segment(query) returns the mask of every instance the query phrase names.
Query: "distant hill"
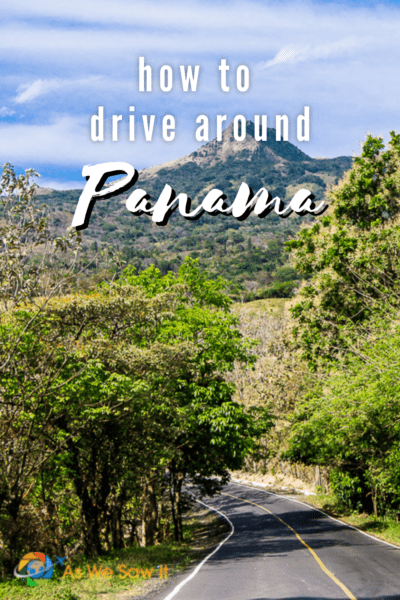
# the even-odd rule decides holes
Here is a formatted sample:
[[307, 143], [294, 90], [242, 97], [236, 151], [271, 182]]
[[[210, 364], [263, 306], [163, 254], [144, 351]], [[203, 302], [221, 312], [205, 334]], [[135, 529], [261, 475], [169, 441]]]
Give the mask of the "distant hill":
[[144, 170], [141, 172], [147, 176], [154, 175], [163, 168], [172, 169], [176, 169], [181, 167], [188, 163], [207, 168], [213, 167], [220, 162], [224, 163], [230, 159], [246, 158], [248, 160], [252, 161], [255, 153], [261, 152], [264, 158], [268, 160], [274, 160], [279, 162], [279, 158], [293, 162], [313, 160], [291, 143], [283, 141], [276, 142], [276, 130], [268, 127], [267, 132], [267, 142], [259, 142], [254, 139], [254, 124], [248, 120], [246, 127], [246, 138], [242, 141], [235, 141], [233, 133], [233, 123], [222, 133], [222, 142], [215, 139], [204, 145], [198, 150], [181, 158], [153, 167]]
[[[197, 221], [186, 221], [177, 214], [173, 215], [166, 227], [157, 227], [146, 215], [134, 216], [125, 209], [126, 195], [96, 203], [88, 229], [82, 232], [88, 258], [101, 242], [111, 243], [120, 249], [126, 261], [141, 269], [153, 263], [164, 272], [177, 269], [186, 254], [200, 259], [200, 265], [212, 276], [222, 275], [233, 282], [232, 292], [235, 297], [245, 299], [274, 296], [283, 297], [290, 295], [299, 282], [297, 274], [287, 265], [287, 258], [282, 243], [294, 235], [302, 221], [300, 217], [281, 219], [273, 213], [262, 220], [252, 215], [245, 221], [239, 222], [229, 216], [219, 215], [215, 217], [205, 215]], [[232, 124], [225, 130], [221, 141], [213, 140], [187, 156], [142, 170], [135, 186], [145, 189], [155, 202], [167, 182], [177, 193], [185, 192], [195, 201], [201, 201], [209, 190], [216, 187], [224, 192], [229, 200], [233, 200], [240, 185], [244, 180], [255, 192], [262, 186], [283, 200], [289, 200], [299, 188], [307, 188], [313, 192], [317, 200], [322, 199], [327, 189], [338, 181], [351, 166], [352, 157], [325, 158], [313, 159], [289, 142], [277, 141], [275, 129], [268, 129], [267, 142], [257, 142], [254, 138], [254, 124], [248, 120], [246, 140], [239, 142], [234, 140]], [[50, 206], [53, 227], [57, 232], [70, 225], [81, 190], [53, 191], [47, 193], [43, 190], [39, 200]]]
[[352, 157], [340, 157], [333, 159], [313, 159], [289, 142], [276, 141], [276, 129], [268, 128], [267, 142], [257, 142], [254, 138], [254, 124], [248, 120], [246, 139], [240, 142], [234, 140], [232, 123], [223, 133], [222, 141], [213, 140], [187, 156], [159, 165], [141, 171], [139, 180], [141, 187], [146, 182], [157, 195], [167, 181], [177, 192], [186, 190], [193, 199], [200, 198], [212, 187], [217, 187], [225, 192], [229, 198], [233, 198], [240, 183], [245, 180], [255, 191], [264, 186], [274, 195], [279, 195], [283, 200], [293, 196], [293, 191], [305, 187], [311, 189], [317, 197], [321, 197], [328, 186], [334, 184], [351, 165]]

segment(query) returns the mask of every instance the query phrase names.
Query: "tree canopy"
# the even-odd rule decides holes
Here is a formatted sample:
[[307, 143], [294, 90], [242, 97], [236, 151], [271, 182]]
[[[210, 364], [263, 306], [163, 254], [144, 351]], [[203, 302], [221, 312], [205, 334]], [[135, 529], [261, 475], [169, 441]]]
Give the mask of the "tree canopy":
[[296, 269], [308, 277], [294, 301], [292, 309], [292, 341], [308, 364], [310, 385], [294, 411], [291, 437], [286, 458], [313, 464], [323, 464], [331, 467], [331, 483], [335, 492], [348, 507], [373, 508], [375, 514], [398, 507], [400, 486], [399, 457], [400, 431], [398, 425], [400, 379], [398, 372], [399, 337], [400, 227], [400, 136], [393, 132], [386, 150], [381, 139], [368, 136], [360, 156], [344, 179], [330, 194], [331, 203], [327, 214], [309, 227], [301, 230], [296, 240], [289, 243]]
[[[19, 221], [3, 225], [5, 244], [0, 260], [3, 283], [3, 310], [0, 323], [1, 368], [0, 373], [0, 529], [6, 562], [13, 566], [24, 548], [40, 545], [43, 551], [68, 553], [81, 546], [88, 557], [130, 543], [152, 544], [168, 533], [170, 515], [177, 541], [182, 540], [183, 484], [188, 477], [202, 491], [215, 492], [229, 479], [228, 469], [241, 467], [246, 456], [256, 449], [260, 437], [272, 425], [267, 411], [246, 408], [232, 399], [234, 387], [225, 377], [235, 364], [252, 365], [251, 343], [239, 334], [237, 319], [232, 315], [224, 279], [211, 280], [201, 273], [195, 260], [187, 258], [177, 273], [162, 274], [153, 266], [137, 274], [132, 268], [83, 292], [66, 284], [80, 266], [73, 252], [71, 265], [58, 269], [53, 253], [69, 247], [69, 240], [53, 240], [46, 226], [46, 217], [37, 213], [29, 173], [17, 180], [10, 166], [6, 166], [3, 182], [4, 201]], [[40, 260], [32, 248], [47, 246], [49, 253]]]
[[295, 323], [293, 333], [305, 357], [314, 368], [319, 364], [336, 358], [351, 349], [355, 351], [359, 337], [366, 335], [375, 317], [380, 317], [397, 303], [399, 295], [400, 189], [400, 136], [392, 132], [388, 147], [384, 152], [382, 139], [368, 136], [360, 157], [355, 158], [353, 166], [342, 181], [329, 193], [330, 205], [326, 214], [310, 226], [301, 229], [296, 239], [286, 244], [292, 255], [293, 263], [297, 271], [307, 277], [293, 306], [292, 313]]

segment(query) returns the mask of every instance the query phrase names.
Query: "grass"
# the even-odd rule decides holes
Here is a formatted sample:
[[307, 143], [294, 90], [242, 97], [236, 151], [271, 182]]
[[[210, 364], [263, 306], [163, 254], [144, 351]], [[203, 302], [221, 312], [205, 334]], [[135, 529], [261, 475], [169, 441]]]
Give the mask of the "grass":
[[314, 496], [308, 496], [304, 502], [321, 509], [328, 514], [380, 539], [400, 546], [400, 523], [396, 523], [396, 519], [390, 516], [376, 517], [372, 514], [351, 512], [340, 504], [335, 497], [333, 493], [319, 493]]
[[281, 316], [284, 311], [285, 305], [288, 301], [288, 299], [278, 298], [272, 298], [268, 299], [263, 299], [255, 300], [250, 302], [242, 303], [237, 303], [233, 304], [234, 310], [238, 310], [243, 311], [251, 315], [256, 316], [268, 313], [272, 316]]
[[[168, 576], [186, 567], [194, 560], [198, 560], [218, 539], [222, 532], [217, 518], [204, 511], [199, 511], [186, 522], [184, 543], [179, 543], [169, 540], [159, 545], [146, 548], [134, 547], [108, 553], [97, 560], [80, 557], [68, 564], [69, 568], [57, 566], [51, 579], [47, 580], [38, 580], [38, 587], [29, 587], [25, 581], [15, 578], [11, 581], [0, 583], [0, 600], [22, 600], [33, 598], [40, 600], [92, 600], [101, 598], [105, 600], [117, 600], [134, 596], [148, 589], [152, 589], [163, 582], [160, 579], [160, 565], [168, 567]], [[92, 576], [88, 573], [88, 565]], [[97, 576], [93, 569], [95, 565]], [[131, 568], [130, 575], [126, 575]]]
[[[95, 598], [101, 593], [101, 597], [113, 596], [133, 588], [140, 588], [151, 572], [152, 578], [159, 577], [159, 565], [168, 565], [169, 574], [187, 565], [190, 561], [190, 540], [180, 544], [171, 542], [148, 548], [135, 547], [108, 554], [96, 560], [80, 558], [67, 564], [65, 568], [57, 566], [53, 577], [49, 580], [38, 580], [38, 587], [29, 587], [25, 581], [16, 579], [0, 586], [0, 599], [14, 600], [26, 598], [39, 598], [45, 600], [73, 600]], [[129, 569], [135, 569], [130, 572], [130, 576], [125, 576]]]

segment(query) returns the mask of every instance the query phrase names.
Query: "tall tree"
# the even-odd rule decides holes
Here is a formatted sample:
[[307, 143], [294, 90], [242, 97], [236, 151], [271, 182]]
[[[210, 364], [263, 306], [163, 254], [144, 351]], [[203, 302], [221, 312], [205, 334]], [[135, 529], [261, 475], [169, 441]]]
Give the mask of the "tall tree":
[[355, 158], [353, 166], [342, 181], [329, 193], [330, 205], [327, 213], [310, 226], [301, 229], [296, 239], [287, 243], [297, 271], [308, 277], [295, 300], [292, 313], [295, 322], [293, 333], [306, 358], [313, 367], [336, 358], [348, 350], [357, 351], [357, 339], [368, 334], [368, 326], [376, 315], [381, 316], [383, 312], [398, 302], [400, 273], [400, 136], [392, 132], [388, 147], [384, 152], [382, 139], [368, 136], [360, 157]]
[[170, 384], [167, 395], [175, 408], [163, 416], [168, 437], [176, 451], [167, 464], [170, 478], [170, 493], [174, 520], [176, 540], [182, 540], [182, 485], [188, 475], [203, 489], [218, 488], [216, 481], [210, 482], [211, 476], [220, 475], [222, 484], [229, 479], [228, 469], [239, 468], [248, 454], [256, 448], [258, 439], [271, 425], [271, 418], [261, 407], [246, 410], [244, 406], [232, 400], [234, 385], [226, 383], [225, 374], [233, 369], [236, 363], [253, 365], [255, 358], [251, 353], [251, 341], [242, 338], [238, 328], [238, 319], [229, 310], [230, 300], [224, 291], [228, 283], [222, 279], [210, 280], [198, 269], [198, 261], [187, 258], [176, 275], [170, 272], [164, 277], [154, 266], [136, 276], [132, 269], [125, 272], [125, 279], [131, 285], [143, 289], [150, 297], [162, 291], [176, 290], [178, 299], [174, 317], [159, 333], [159, 340], [173, 345], [183, 341], [191, 345], [192, 353], [189, 372], [174, 380], [169, 380]]
[[397, 422], [399, 381], [397, 360], [399, 343], [398, 318], [398, 304], [400, 296], [400, 136], [393, 132], [386, 151], [382, 139], [368, 136], [361, 153], [344, 179], [329, 195], [331, 203], [327, 214], [310, 226], [302, 229], [295, 240], [288, 243], [297, 270], [308, 277], [294, 301], [292, 309], [294, 340], [314, 374], [303, 399], [297, 405], [289, 450], [285, 458], [334, 467], [331, 474], [331, 483], [339, 498], [354, 509], [357, 503], [374, 510], [375, 514], [397, 504], [399, 500], [399, 474], [398, 465], [399, 431]]
[[387, 509], [397, 509], [400, 498], [400, 429], [398, 416], [400, 408], [400, 377], [398, 371], [398, 360], [400, 345], [400, 334], [398, 325], [384, 322], [371, 340], [362, 343], [359, 356], [348, 357], [345, 369], [337, 368], [319, 384], [311, 383], [307, 395], [297, 406], [287, 458], [305, 463], [328, 465], [331, 469], [331, 484], [339, 500], [348, 508], [361, 508], [374, 511], [375, 515], [384, 514]]

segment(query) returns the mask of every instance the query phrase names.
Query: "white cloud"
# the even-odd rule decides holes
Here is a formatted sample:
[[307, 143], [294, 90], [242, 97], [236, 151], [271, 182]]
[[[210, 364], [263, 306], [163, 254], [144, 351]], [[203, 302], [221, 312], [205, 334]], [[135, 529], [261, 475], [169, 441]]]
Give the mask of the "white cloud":
[[[232, 30], [242, 30], [243, 36], [249, 38], [248, 32], [262, 32], [266, 36], [276, 29], [300, 30], [309, 37], [315, 38], [321, 32], [314, 27], [316, 20], [323, 22], [331, 21], [333, 29], [337, 32], [346, 27], [356, 14], [360, 29], [364, 28], [367, 21], [375, 23], [377, 28], [383, 20], [399, 14], [398, 5], [385, 5], [384, 0], [379, 1], [377, 8], [371, 0], [368, 6], [354, 3], [336, 2], [327, 3], [316, 0], [268, 0], [221, 0], [217, 2], [210, 0], [194, 0], [190, 2], [179, 0], [171, 0], [167, 3], [162, 0], [148, 0], [144, 2], [132, 2], [132, 0], [84, 0], [71, 0], [67, 3], [48, 0], [2, 0], [2, 18], [11, 20], [50, 19], [53, 24], [56, 19], [60, 23], [76, 23], [94, 25], [101, 25], [111, 28], [117, 26], [131, 27], [135, 36], [143, 28], [172, 36], [174, 31], [178, 29], [212, 31], [226, 31], [226, 40], [230, 37]], [[183, 48], [181, 37], [177, 46]], [[107, 31], [102, 31], [103, 37], [107, 38]], [[235, 38], [233, 42], [238, 43], [241, 39]]]
[[0, 108], [0, 117], [5, 117], [13, 115], [16, 111], [11, 109], [6, 106], [4, 106]]
[[31, 101], [39, 96], [53, 92], [70, 88], [85, 86], [89, 85], [92, 86], [94, 82], [101, 80], [102, 78], [98, 76], [92, 76], [83, 79], [65, 80], [59, 78], [51, 79], [39, 79], [27, 84], [21, 84], [18, 88], [18, 93], [14, 100], [17, 103], [23, 103]]
[[[64, 164], [71, 165], [72, 161], [71, 152], [72, 141], [75, 140], [75, 146], [80, 146], [79, 141], [88, 137], [84, 124], [80, 120], [69, 117], [62, 117], [49, 124], [45, 124], [5, 123], [0, 124], [1, 154], [0, 162], [27, 163], [27, 167], [35, 167], [39, 164], [47, 163]], [[78, 150], [76, 158], [78, 163], [82, 158]]]
[[[62, 64], [68, 69], [90, 63], [99, 67], [111, 65], [116, 69], [128, 62], [132, 65], [132, 70], [136, 68], [138, 56], [158, 55], [161, 61], [167, 56], [176, 56], [181, 63], [186, 64], [188, 54], [198, 53], [205, 57], [226, 55], [230, 40], [224, 29], [209, 29], [199, 24], [198, 29], [191, 27], [187, 30], [177, 30], [173, 36], [167, 26], [162, 31], [146, 30], [137, 30], [133, 32], [123, 28], [112, 28], [108, 30], [83, 28], [76, 30], [71, 28], [37, 25], [28, 26], [24, 24], [0, 26], [0, 55], [6, 56], [8, 60], [20, 61], [23, 55], [30, 63], [34, 60], [48, 64]], [[263, 47], [272, 45], [272, 40], [268, 42], [261, 28], [255, 29], [253, 36], [242, 36], [240, 27], [236, 25], [232, 30], [237, 43], [230, 47], [229, 52], [241, 53], [256, 52], [260, 49], [260, 42]]]
[[334, 58], [353, 52], [356, 48], [360, 48], [367, 44], [367, 40], [363, 40], [353, 37], [349, 37], [344, 39], [324, 44], [317, 45], [293, 46], [289, 45], [282, 48], [273, 59], [260, 64], [258, 67], [261, 70], [283, 63], [295, 63], [313, 60]]
[[225, 56], [231, 63], [244, 63], [251, 66], [264, 61], [261, 65], [263, 69], [279, 64], [299, 63], [315, 58], [352, 56], [353, 61], [362, 59], [399, 64], [400, 48], [398, 41], [398, 30], [400, 26], [400, 9], [395, 6], [366, 7], [339, 3], [301, 2], [247, 2], [240, 0], [229, 2], [197, 2], [185, 3], [176, 0], [166, 3], [150, 0], [145, 3], [134, 3], [130, 0], [115, 0], [111, 3], [101, 0], [71, 0], [67, 3], [46, 1], [2, 0], [3, 21], [0, 25], [0, 57], [20, 71], [20, 64], [28, 64], [35, 78], [31, 90], [21, 89], [19, 96], [39, 95], [56, 86], [60, 73], [70, 78], [81, 77], [84, 72], [102, 73], [108, 77], [124, 77], [136, 82], [138, 56], [144, 55], [155, 68], [166, 62], [174, 66], [189, 62], [201, 64], [203, 73], [215, 78], [218, 61]]
[[[62, 180], [62, 164], [76, 169], [85, 164], [113, 160], [126, 160], [138, 168], [172, 159], [196, 149], [193, 134], [197, 114], [207, 114], [213, 122], [216, 114], [268, 114], [268, 119], [285, 112], [293, 120], [306, 105], [312, 108], [312, 140], [305, 150], [315, 146], [317, 155], [350, 154], [369, 127], [375, 132], [392, 130], [398, 121], [398, 98], [400, 94], [400, 46], [398, 42], [400, 23], [400, 5], [367, 6], [350, 2], [254, 0], [197, 0], [185, 3], [181, 0], [134, 2], [130, 0], [71, 0], [67, 3], [44, 0], [2, 0], [0, 31], [0, 58], [3, 64], [0, 106], [10, 105], [11, 97], [25, 115], [15, 123], [0, 122], [1, 157], [20, 165], [59, 165]], [[157, 139], [150, 143], [105, 142], [97, 145], [89, 140], [89, 117], [103, 104], [109, 119], [111, 113], [124, 113], [124, 128], [129, 105], [135, 105], [138, 122], [140, 113], [161, 115], [168, 113], [177, 117], [177, 140], [168, 145]], [[183, 95], [179, 82], [179, 64], [200, 64], [201, 70], [198, 93]], [[153, 93], [140, 95], [137, 88], [138, 56], [143, 56], [153, 68]], [[252, 83], [248, 92], [241, 95], [235, 88], [235, 69], [240, 64], [249, 65]], [[161, 92], [157, 83], [159, 67], [170, 63], [174, 72], [174, 86], [171, 94]], [[225, 57], [231, 66], [229, 74], [231, 93], [222, 93], [219, 83], [218, 62]], [[82, 119], [61, 116], [49, 123], [49, 114], [82, 115]], [[64, 174], [68, 180], [77, 176]]]
[[[281, 19], [276, 13], [280, 13], [279, 3], [266, 5], [258, 1], [241, 0], [220, 2], [193, 1], [189, 3], [178, 0], [170, 0], [167, 4], [161, 0], [150, 0], [134, 3], [130, 0], [85, 0], [69, 0], [68, 4], [46, 0], [2, 0], [2, 17], [30, 19], [29, 17], [44, 19], [56, 19], [60, 21], [107, 25], [107, 27], [118, 25], [163, 30], [170, 35], [171, 30], [182, 28], [214, 30], [218, 29], [248, 27], [255, 29], [260, 28], [260, 21], [268, 17], [270, 26], [278, 25]], [[286, 6], [286, 22], [290, 25], [292, 17], [290, 8], [296, 5], [288, 2]], [[306, 16], [309, 10], [303, 3], [301, 9]]]
[[87, 164], [93, 164], [110, 161], [125, 161], [130, 163], [137, 169], [159, 164], [183, 155], [196, 149], [198, 145], [193, 136], [184, 131], [177, 141], [171, 144], [163, 141], [160, 136], [159, 124], [157, 121], [153, 140], [150, 144], [140, 137], [134, 142], [130, 142], [126, 139], [118, 142], [107, 141], [96, 143], [91, 141], [88, 120], [84, 118], [73, 118], [69, 116], [62, 116], [47, 124], [26, 124], [22, 123], [12, 124], [6, 123], [0, 124], [0, 138], [2, 142], [0, 148], [0, 163], [9, 162], [34, 168], [44, 164], [60, 165], [60, 181], [63, 177], [62, 166], [80, 168]]
[[37, 185], [38, 184], [40, 188], [48, 188], [56, 190], [64, 190], [79, 189], [83, 189], [86, 183], [86, 180], [76, 181], [72, 180], [60, 181], [55, 179], [41, 178], [36, 180]]

